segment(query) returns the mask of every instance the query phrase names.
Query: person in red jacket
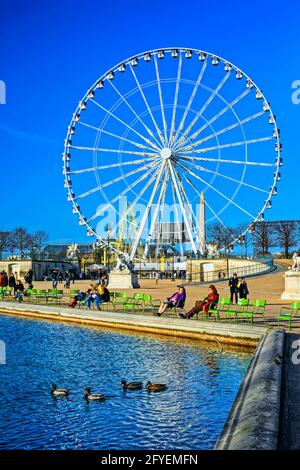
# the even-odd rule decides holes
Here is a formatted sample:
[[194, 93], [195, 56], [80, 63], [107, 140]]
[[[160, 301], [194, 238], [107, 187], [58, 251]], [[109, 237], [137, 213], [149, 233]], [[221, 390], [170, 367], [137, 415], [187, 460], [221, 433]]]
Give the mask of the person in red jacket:
[[213, 307], [218, 303], [219, 299], [219, 295], [215, 286], [210, 284], [209, 289], [209, 293], [207, 297], [202, 301], [198, 301], [196, 302], [196, 306], [191, 309], [190, 311], [185, 314], [179, 313], [179, 315], [183, 318], [188, 319], [190, 318], [196, 313], [203, 311], [207, 314], [209, 309]]

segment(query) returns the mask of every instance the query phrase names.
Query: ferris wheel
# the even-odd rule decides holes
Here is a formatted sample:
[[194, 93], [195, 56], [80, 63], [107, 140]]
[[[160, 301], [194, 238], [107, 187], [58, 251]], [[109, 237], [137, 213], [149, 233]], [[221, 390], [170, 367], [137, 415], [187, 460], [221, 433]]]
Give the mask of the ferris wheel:
[[[114, 239], [120, 234], [120, 227], [134, 222], [134, 237], [128, 241], [127, 253], [132, 261], [138, 255], [146, 258], [152, 246], [166, 243], [176, 245], [182, 254], [188, 250], [194, 253], [204, 252], [210, 228], [216, 224], [228, 232], [227, 245], [233, 245], [255, 222], [264, 220], [264, 211], [271, 208], [271, 198], [277, 194], [277, 182], [281, 179], [282, 146], [275, 116], [265, 96], [252, 79], [232, 63], [218, 56], [201, 50], [173, 47], [144, 52], [124, 60], [104, 73], [86, 92], [73, 114], [65, 141], [63, 161], [64, 184], [80, 225], [86, 226], [88, 236], [94, 236], [99, 243], [107, 244], [104, 227], [109, 221]], [[230, 229], [238, 225], [244, 226], [239, 234]]]

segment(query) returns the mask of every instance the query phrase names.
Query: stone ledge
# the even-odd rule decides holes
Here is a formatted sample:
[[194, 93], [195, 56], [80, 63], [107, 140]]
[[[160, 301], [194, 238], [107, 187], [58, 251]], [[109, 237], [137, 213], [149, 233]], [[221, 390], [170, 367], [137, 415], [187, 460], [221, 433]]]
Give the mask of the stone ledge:
[[262, 339], [256, 352], [249, 366], [245, 377], [241, 385], [237, 396], [215, 448], [217, 450], [276, 450], [278, 447], [281, 392], [282, 368], [282, 363], [276, 364], [273, 359], [278, 355], [283, 356], [284, 350], [285, 332], [281, 330], [275, 330]]
[[214, 337], [217, 337], [219, 341], [228, 344], [256, 347], [258, 342], [269, 330], [265, 327], [260, 327], [236, 324], [226, 324], [192, 320], [190, 321], [166, 317], [160, 318], [144, 315], [132, 314], [117, 312], [105, 312], [103, 311], [94, 313], [77, 309], [64, 308], [59, 306], [32, 305], [28, 304], [19, 304], [6, 302], [0, 304], [0, 312], [7, 314], [18, 315], [29, 318], [43, 319], [68, 322], [84, 325], [89, 325], [101, 327], [152, 333], [185, 338], [200, 339], [204, 341], [215, 341]]

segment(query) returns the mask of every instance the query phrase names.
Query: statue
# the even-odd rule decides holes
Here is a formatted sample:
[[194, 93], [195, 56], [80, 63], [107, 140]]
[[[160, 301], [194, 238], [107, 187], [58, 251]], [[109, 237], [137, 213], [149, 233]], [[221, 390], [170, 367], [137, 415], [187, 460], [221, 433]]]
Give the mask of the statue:
[[67, 251], [66, 256], [68, 260], [72, 260], [76, 259], [76, 260], [78, 259], [78, 255], [80, 252], [78, 248], [78, 244], [74, 243], [69, 245]]
[[299, 272], [300, 270], [300, 259], [299, 252], [294, 252], [292, 259], [293, 257], [293, 265], [291, 269], [292, 271]]
[[131, 260], [128, 254], [127, 253], [123, 256], [119, 255], [117, 259], [117, 263], [114, 269], [112, 270], [115, 272], [132, 272], [134, 267], [134, 264]]

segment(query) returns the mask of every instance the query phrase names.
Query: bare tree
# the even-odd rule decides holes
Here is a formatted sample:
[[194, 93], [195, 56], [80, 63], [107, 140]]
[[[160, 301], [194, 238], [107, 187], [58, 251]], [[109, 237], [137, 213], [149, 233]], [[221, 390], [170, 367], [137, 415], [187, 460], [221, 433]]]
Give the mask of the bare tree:
[[22, 259], [26, 254], [30, 247], [31, 238], [30, 235], [27, 230], [23, 227], [17, 227], [11, 234], [11, 247], [12, 247], [18, 251]]
[[274, 230], [271, 225], [266, 222], [258, 222], [253, 226], [253, 230], [251, 233], [252, 241], [253, 245], [261, 251], [263, 255], [268, 253], [270, 247], [274, 246]]
[[36, 257], [41, 258], [41, 256], [42, 246], [45, 244], [49, 237], [47, 232], [41, 230], [39, 231], [38, 231], [32, 235], [30, 235], [29, 242], [29, 255], [32, 259]]
[[293, 221], [279, 221], [274, 228], [274, 236], [276, 244], [284, 249], [285, 254], [285, 258], [289, 258], [289, 249], [292, 247], [297, 245], [299, 241], [299, 230], [297, 222]]
[[210, 226], [209, 228], [208, 235], [216, 245], [217, 252], [218, 251], [219, 251], [223, 248], [225, 248], [225, 252], [228, 252], [229, 248], [229, 247], [233, 241], [234, 237], [234, 232], [232, 228], [226, 227], [219, 223]]
[[0, 232], [0, 258], [2, 261], [3, 252], [8, 249], [9, 249], [9, 244], [11, 233], [9, 232]]

